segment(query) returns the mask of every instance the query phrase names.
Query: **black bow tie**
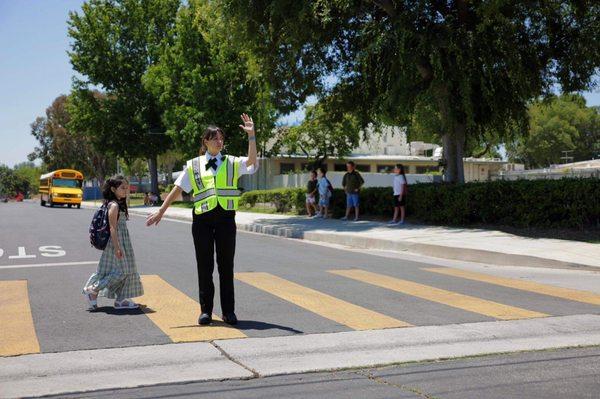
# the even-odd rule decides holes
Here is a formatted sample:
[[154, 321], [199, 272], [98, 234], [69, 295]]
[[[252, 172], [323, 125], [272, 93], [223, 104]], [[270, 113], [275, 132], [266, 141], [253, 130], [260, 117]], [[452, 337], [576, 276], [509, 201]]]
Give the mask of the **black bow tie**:
[[212, 167], [215, 171], [217, 168], [217, 158], [211, 158], [207, 163], [205, 167], [206, 169], [207, 170]]

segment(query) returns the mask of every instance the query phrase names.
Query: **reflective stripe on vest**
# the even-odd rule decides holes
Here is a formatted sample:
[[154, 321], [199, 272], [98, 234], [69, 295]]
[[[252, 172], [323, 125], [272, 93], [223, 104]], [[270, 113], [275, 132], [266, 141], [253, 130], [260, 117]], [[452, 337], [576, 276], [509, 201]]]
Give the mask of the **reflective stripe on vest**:
[[219, 196], [235, 196], [237, 197], [241, 195], [241, 191], [240, 190], [228, 189], [217, 189], [211, 188], [193, 197], [192, 200], [194, 202], [200, 201], [211, 196], [216, 194]]
[[200, 201], [213, 195], [215, 195], [218, 190], [213, 189], [215, 188], [211, 188], [193, 197], [192, 200], [194, 202]]
[[202, 190], [204, 186], [201, 178], [200, 167], [200, 161], [199, 157], [197, 158], [192, 159], [192, 167], [194, 179], [197, 185], [199, 190]]

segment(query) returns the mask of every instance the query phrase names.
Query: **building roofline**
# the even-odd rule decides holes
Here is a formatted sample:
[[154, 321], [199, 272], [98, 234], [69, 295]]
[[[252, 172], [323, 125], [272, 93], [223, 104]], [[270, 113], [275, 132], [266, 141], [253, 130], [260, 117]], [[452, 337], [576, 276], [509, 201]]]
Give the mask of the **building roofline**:
[[[412, 161], [433, 162], [437, 162], [441, 159], [438, 157], [429, 157], [405, 155], [351, 155], [342, 158], [338, 157], [327, 158], [334, 161], [353, 160], [378, 161]], [[468, 163], [505, 164], [509, 162], [494, 158], [477, 158], [469, 157], [462, 160]], [[277, 154], [270, 157], [270, 158], [295, 159], [307, 159], [307, 156], [299, 154], [291, 154], [287, 155], [281, 154]]]

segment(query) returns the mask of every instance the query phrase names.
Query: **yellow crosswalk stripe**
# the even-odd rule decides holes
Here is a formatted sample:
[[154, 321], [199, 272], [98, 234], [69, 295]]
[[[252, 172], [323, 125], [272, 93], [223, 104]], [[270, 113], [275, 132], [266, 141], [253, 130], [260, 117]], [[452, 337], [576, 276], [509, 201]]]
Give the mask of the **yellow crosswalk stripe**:
[[[167, 282], [157, 275], [141, 275], [145, 293], [136, 300], [145, 305], [144, 311], [151, 321], [175, 342], [184, 342], [207, 341], [219, 339], [244, 338], [245, 334], [239, 330], [225, 325], [219, 325], [201, 326], [197, 324], [198, 317], [200, 313], [200, 304]], [[221, 321], [221, 319], [213, 315], [213, 320]]]
[[410, 324], [331, 296], [327, 294], [303, 286], [268, 273], [258, 272], [235, 273], [236, 279], [262, 290], [326, 318], [356, 330], [378, 329], [410, 326]]
[[600, 295], [591, 292], [552, 286], [529, 281], [525, 281], [517, 279], [498, 277], [480, 273], [450, 268], [424, 268], [423, 270], [436, 273], [483, 282], [506, 287], [570, 300], [596, 305], [600, 305]]
[[328, 272], [338, 275], [388, 289], [442, 304], [480, 314], [503, 320], [508, 320], [528, 318], [544, 317], [549, 316], [546, 314], [510, 306], [487, 300], [429, 286], [410, 281], [395, 278], [390, 276], [379, 274], [357, 269], [349, 270], [331, 270]]
[[0, 356], [10, 356], [35, 353], [40, 353], [40, 348], [35, 329], [29, 301], [28, 289], [26, 280], [13, 280], [11, 281], [0, 281]]

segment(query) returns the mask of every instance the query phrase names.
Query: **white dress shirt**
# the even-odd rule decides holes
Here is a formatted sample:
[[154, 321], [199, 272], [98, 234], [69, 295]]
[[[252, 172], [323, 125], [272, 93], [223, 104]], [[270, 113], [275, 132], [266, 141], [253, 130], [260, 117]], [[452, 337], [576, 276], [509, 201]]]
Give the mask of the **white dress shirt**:
[[[183, 168], [182, 173], [180, 173], [176, 180], [174, 184], [182, 189], [184, 192], [189, 193], [192, 189], [188, 175], [187, 163]], [[239, 157], [241, 160], [239, 170], [239, 175], [254, 174], [258, 168], [258, 158], [255, 165], [247, 166], [248, 157]], [[209, 173], [216, 175], [218, 169], [223, 161], [222, 159], [223, 157], [220, 152], [217, 155], [213, 156], [206, 151], [205, 157], [207, 162], [214, 158], [218, 159], [216, 162], [217, 170], [210, 168], [206, 170], [201, 171], [202, 174]]]

